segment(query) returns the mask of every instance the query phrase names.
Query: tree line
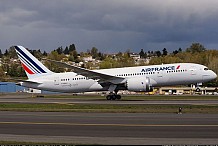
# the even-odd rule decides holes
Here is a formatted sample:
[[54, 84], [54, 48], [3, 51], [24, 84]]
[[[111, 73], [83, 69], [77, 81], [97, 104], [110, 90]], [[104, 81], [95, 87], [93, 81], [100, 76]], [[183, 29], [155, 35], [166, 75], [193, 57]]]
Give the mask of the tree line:
[[[59, 61], [77, 62], [82, 62], [82, 58], [85, 57], [92, 56], [93, 59], [99, 60], [99, 63], [93, 62], [88, 62], [84, 63], [81, 67], [92, 69], [98, 68], [101, 69], [123, 67], [127, 67], [139, 65], [150, 65], [174, 63], [196, 63], [204, 65], [211, 69], [217, 73], [218, 73], [218, 51], [205, 48], [202, 44], [198, 43], [192, 43], [191, 46], [183, 50], [181, 48], [177, 49], [172, 52], [168, 52], [167, 48], [163, 48], [160, 52], [160, 50], [153, 51], [155, 50], [145, 52], [142, 48], [138, 53], [142, 61], [137, 64], [134, 59], [130, 56], [131, 52], [128, 50], [125, 52], [119, 52], [115, 54], [105, 54], [99, 51], [96, 47], [92, 47], [91, 50], [87, 50], [86, 52], [78, 52], [74, 44], [69, 45], [64, 48], [63, 47], [59, 47], [48, 53], [44, 50], [42, 53], [40, 49], [36, 50], [28, 50], [36, 57], [40, 60], [43, 58], [47, 58]], [[1, 80], [7, 77], [26, 77], [25, 73], [19, 62], [17, 62], [17, 56], [14, 48], [10, 47], [8, 50], [7, 48], [3, 54], [0, 48], [0, 55], [1, 61], [0, 72]], [[51, 70], [55, 72], [62, 72], [66, 70], [56, 65], [46, 61], [42, 62]], [[218, 85], [217, 80], [210, 83], [214, 85]], [[149, 64], [142, 60], [149, 60]]]

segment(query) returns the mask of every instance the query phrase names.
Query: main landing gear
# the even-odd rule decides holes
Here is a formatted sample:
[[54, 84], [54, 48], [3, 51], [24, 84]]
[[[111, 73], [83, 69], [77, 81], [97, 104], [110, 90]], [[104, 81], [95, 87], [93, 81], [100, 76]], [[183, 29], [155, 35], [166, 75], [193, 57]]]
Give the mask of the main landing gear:
[[110, 92], [109, 95], [106, 96], [106, 99], [109, 100], [117, 100], [115, 99], [120, 100], [121, 99], [121, 95], [116, 94], [118, 93], [118, 89], [117, 91], [116, 87], [117, 89], [117, 85], [111, 84], [109, 87], [108, 91]]
[[106, 96], [106, 99], [109, 100], [117, 100], [115, 99], [120, 100], [121, 99], [121, 95], [114, 94], [110, 94]]

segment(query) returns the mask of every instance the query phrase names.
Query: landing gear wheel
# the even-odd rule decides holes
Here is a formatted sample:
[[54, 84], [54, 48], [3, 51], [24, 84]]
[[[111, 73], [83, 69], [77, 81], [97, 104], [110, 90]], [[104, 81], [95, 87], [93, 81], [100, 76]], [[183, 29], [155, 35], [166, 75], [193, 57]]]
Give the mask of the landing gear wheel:
[[116, 95], [116, 97], [119, 101], [121, 99], [121, 95]]
[[196, 92], [200, 92], [201, 91], [200, 88], [196, 88]]
[[106, 98], [107, 100], [111, 100], [111, 95], [107, 95]]
[[116, 100], [116, 95], [111, 95], [111, 99], [114, 100]]
[[121, 99], [121, 95], [117, 95], [113, 94], [114, 95], [107, 95], [106, 98], [108, 100], [117, 100], [115, 99], [120, 100]]

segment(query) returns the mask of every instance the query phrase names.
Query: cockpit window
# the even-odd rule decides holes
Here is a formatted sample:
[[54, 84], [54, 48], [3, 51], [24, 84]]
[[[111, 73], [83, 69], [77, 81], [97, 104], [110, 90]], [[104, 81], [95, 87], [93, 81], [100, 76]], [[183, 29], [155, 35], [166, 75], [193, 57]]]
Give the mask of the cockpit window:
[[208, 68], [204, 68], [205, 71], [210, 70]]

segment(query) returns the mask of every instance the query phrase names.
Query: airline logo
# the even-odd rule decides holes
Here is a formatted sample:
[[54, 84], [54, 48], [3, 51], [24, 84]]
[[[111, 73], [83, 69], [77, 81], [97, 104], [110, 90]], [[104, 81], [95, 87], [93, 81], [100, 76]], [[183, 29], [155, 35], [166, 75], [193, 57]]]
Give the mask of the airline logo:
[[180, 65], [176, 66], [178, 67], [174, 66], [165, 66], [161, 67], [149, 68], [142, 69], [141, 72], [149, 72], [158, 71], [162, 71], [166, 70], [167, 71], [171, 71], [176, 70], [180, 68]]
[[42, 67], [41, 67], [32, 59], [20, 48], [17, 46], [15, 46], [15, 48], [17, 52], [19, 58], [21, 62], [22, 66], [27, 73], [32, 75], [33, 74], [47, 73], [46, 72]]

